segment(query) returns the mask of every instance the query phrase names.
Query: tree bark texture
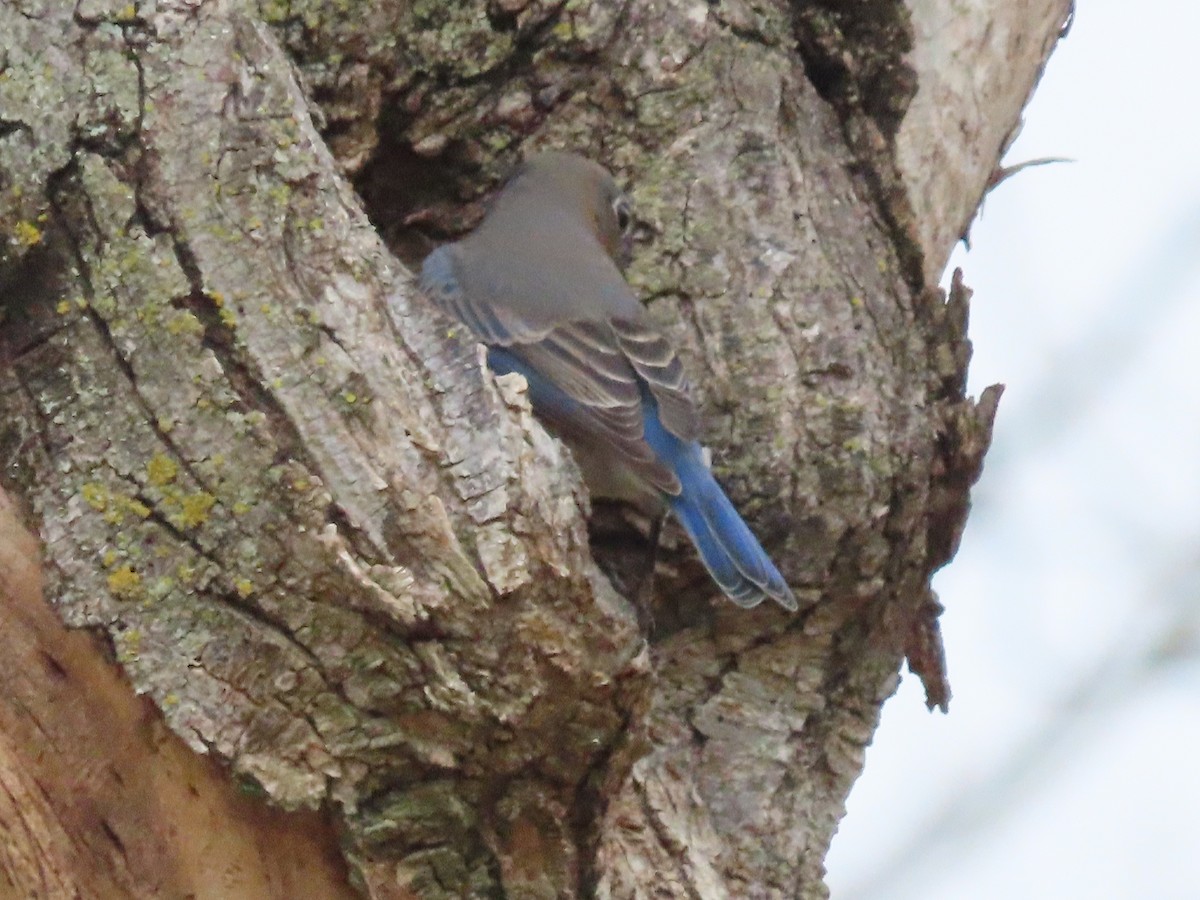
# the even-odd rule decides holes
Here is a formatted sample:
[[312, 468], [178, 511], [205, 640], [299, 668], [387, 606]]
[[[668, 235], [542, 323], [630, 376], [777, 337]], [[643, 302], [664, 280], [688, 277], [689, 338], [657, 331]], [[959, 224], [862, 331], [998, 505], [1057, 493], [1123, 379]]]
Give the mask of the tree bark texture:
[[[0, 13], [0, 459], [5, 487], [41, 540], [50, 602], [67, 625], [88, 629], [181, 742], [223, 765], [236, 785], [288, 810], [319, 810], [331, 831], [312, 835], [312, 819], [270, 821], [311, 841], [278, 848], [318, 856], [336, 831], [355, 887], [372, 897], [825, 897], [822, 860], [903, 659], [923, 678], [931, 705], [949, 700], [929, 577], [954, 554], [999, 394], [965, 398], [967, 290], [957, 281], [946, 298], [933, 283], [974, 212], [1068, 12], [1067, 0], [950, 4], [730, 2], [262, 2], [6, 2]], [[630, 278], [682, 350], [698, 392], [717, 474], [807, 605], [797, 616], [764, 607], [746, 613], [719, 599], [677, 530], [668, 525], [651, 598], [644, 588], [645, 540], [618, 515], [589, 546], [588, 500], [566, 451], [534, 423], [519, 380], [486, 375], [478, 349], [415, 291], [408, 270], [434, 242], [462, 232], [518, 154], [549, 146], [579, 149], [607, 164], [631, 187], [642, 245]], [[314, 863], [309, 896], [338, 896], [336, 866]], [[59, 852], [42, 843], [6, 868], [16, 872]], [[144, 793], [162, 773], [150, 758], [133, 775]], [[297, 896], [267, 877], [261, 896]]]
[[0, 596], [4, 613], [0, 629], [5, 653], [0, 658], [0, 849], [0, 897], [21, 900], [32, 898], [190, 897], [253, 900], [264, 897], [354, 898], [337, 845], [319, 814], [307, 812], [284, 813], [235, 788], [215, 760], [198, 755], [167, 730], [154, 707], [137, 697], [86, 632], [68, 631], [41, 596], [36, 540], [20, 528], [11, 509], [0, 495]]

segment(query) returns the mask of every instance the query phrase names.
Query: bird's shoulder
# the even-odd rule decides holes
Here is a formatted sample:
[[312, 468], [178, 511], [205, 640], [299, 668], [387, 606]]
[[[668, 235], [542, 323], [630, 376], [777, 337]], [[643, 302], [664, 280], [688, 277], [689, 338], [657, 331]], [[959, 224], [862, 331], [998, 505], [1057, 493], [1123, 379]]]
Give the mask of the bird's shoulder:
[[535, 264], [519, 253], [496, 256], [468, 240], [442, 246], [431, 252], [422, 265], [421, 288], [439, 307], [468, 326], [482, 343], [505, 347], [565, 385], [580, 386], [569, 394], [588, 395], [582, 383], [602, 378], [628, 381], [629, 403], [639, 405], [639, 381], [655, 400], [664, 425], [683, 440], [697, 439], [701, 428], [681, 361], [666, 333], [636, 298], [617, 267], [605, 257], [604, 265], [572, 270], [570, 260], [552, 256]]

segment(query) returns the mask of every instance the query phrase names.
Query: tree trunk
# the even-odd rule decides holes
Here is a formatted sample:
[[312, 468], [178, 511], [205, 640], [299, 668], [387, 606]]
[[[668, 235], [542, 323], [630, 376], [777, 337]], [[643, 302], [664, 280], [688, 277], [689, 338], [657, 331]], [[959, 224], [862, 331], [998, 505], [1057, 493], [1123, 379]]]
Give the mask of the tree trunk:
[[[18, 530], [0, 530], [8, 658], [0, 669], [0, 825], [17, 835], [0, 864], [16, 896], [299, 897], [345, 896], [348, 882], [370, 897], [824, 897], [823, 858], [903, 659], [923, 678], [931, 706], [949, 701], [930, 575], [954, 553], [1000, 391], [965, 398], [967, 290], [957, 282], [946, 298], [935, 283], [981, 199], [1068, 12], [1068, 0], [947, 4], [728, 2], [485, 2], [76, 4], [5, 0], [0, 15], [0, 477], [40, 541], [49, 599], [69, 634], [41, 603]], [[434, 242], [463, 232], [517, 155], [545, 145], [583, 149], [632, 187], [641, 244], [630, 278], [685, 354], [719, 477], [807, 606], [743, 611], [720, 599], [677, 530], [668, 524], [651, 583], [644, 525], [628, 512], [591, 509], [568, 453], [533, 421], [519, 381], [488, 376], [477, 349], [414, 290], [408, 271]]]

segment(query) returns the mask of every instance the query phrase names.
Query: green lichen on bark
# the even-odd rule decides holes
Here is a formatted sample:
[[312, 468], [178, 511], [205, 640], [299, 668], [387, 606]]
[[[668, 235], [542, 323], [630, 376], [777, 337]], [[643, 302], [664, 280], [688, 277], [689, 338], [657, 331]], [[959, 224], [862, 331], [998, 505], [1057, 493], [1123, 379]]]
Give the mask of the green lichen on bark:
[[[915, 294], [897, 234], [879, 228], [879, 198], [826, 102], [802, 79], [790, 29], [806, 14], [829, 51], [868, 42], [856, 91], [893, 78], [905, 23], [893, 6], [878, 32], [856, 33], [855, 10], [766, 2], [703, 4], [494, 2], [367, 4], [258, 2], [269, 29], [231, 3], [191, 11], [103, 2], [29, 18], [0, 9], [13, 36], [0, 79], [0, 218], [8, 237], [0, 277], [31, 282], [13, 295], [28, 323], [2, 334], [15, 365], [0, 370], [0, 441], [6, 484], [21, 492], [42, 527], [57, 602], [69, 621], [105, 629], [136, 687], [156, 700], [172, 728], [278, 803], [337, 808], [360, 883], [369, 891], [439, 896], [545, 896], [781, 884], [794, 896], [821, 897], [821, 859], [903, 656], [938, 663], [928, 573], [953, 550], [991, 420], [963, 398], [965, 298]], [[717, 473], [812, 608], [794, 618], [709, 605], [709, 581], [674, 529], [657, 576], [655, 686], [633, 611], [590, 566], [578, 483], [561, 447], [534, 426], [521, 393], [481, 378], [474, 347], [412, 295], [343, 182], [318, 127], [385, 233], [408, 259], [474, 221], [484, 197], [519, 153], [545, 145], [586, 149], [628, 180], [638, 210], [641, 251], [630, 277], [696, 373]], [[865, 119], [879, 138], [903, 96], [900, 77]], [[295, 62], [321, 114], [290, 79]]]
[[[397, 288], [385, 254], [345, 186], [338, 182], [287, 64], [256, 24], [233, 13], [189, 17], [91, 5], [74, 20], [47, 18], [26, 32], [31, 50], [5, 70], [19, 84], [46, 75], [35, 50], [60, 30], [88, 54], [64, 80], [81, 87], [33, 137], [58, 145], [58, 156], [23, 173], [33, 205], [7, 210], [19, 218], [45, 210], [43, 224], [13, 230], [54, 276], [18, 298], [29, 324], [5, 333], [0, 445], [20, 462], [5, 469], [5, 484], [25, 498], [45, 541], [55, 600], [69, 623], [104, 628], [137, 689], [156, 700], [167, 722], [198, 750], [222, 757], [238, 776], [284, 806], [336, 804], [351, 814], [350, 853], [365, 866], [377, 853], [415, 870], [430, 858], [411, 806], [382, 800], [419, 794], [433, 771], [469, 814], [452, 836], [476, 848], [464, 858], [462, 890], [494, 892], [497, 866], [472, 803], [484, 803], [483, 778], [494, 769], [559, 806], [616, 736], [623, 716], [590, 708], [627, 705], [640, 678], [632, 614], [610, 594], [602, 600], [604, 626], [577, 613], [578, 597], [606, 590], [587, 563], [576, 487], [559, 449], [507, 414], [493, 390], [460, 381], [475, 353], [399, 292], [387, 318], [384, 297]], [[587, 741], [554, 747], [537, 729], [560, 727], [546, 680], [586, 729]], [[460, 850], [447, 845], [435, 866], [445, 885]], [[21, 256], [6, 270], [24, 276], [33, 264]], [[511, 559], [527, 560], [528, 571], [510, 574]], [[492, 680], [503, 659], [520, 660]], [[488, 549], [503, 540], [510, 557]]]
[[0, 7], [0, 271], [13, 267], [25, 252], [41, 243], [49, 206], [43, 187], [47, 176], [66, 162], [71, 121], [64, 113], [81, 85], [79, 72], [64, 62], [46, 32], [25, 16], [14, 3]]

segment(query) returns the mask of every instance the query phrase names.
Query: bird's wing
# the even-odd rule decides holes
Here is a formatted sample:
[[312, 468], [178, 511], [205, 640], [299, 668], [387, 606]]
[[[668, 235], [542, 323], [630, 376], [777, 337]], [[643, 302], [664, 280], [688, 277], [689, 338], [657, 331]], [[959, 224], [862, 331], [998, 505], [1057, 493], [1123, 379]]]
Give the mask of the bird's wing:
[[660, 421], [673, 434], [685, 441], [693, 441], [699, 439], [700, 423], [696, 408], [690, 396], [690, 387], [678, 356], [664, 336], [648, 321], [616, 318], [608, 322], [624, 355], [647, 386], [657, 403]]
[[643, 417], [650, 398], [663, 426], [684, 440], [693, 441], [699, 432], [697, 415], [687, 392], [687, 384], [679, 360], [661, 334], [649, 322], [630, 319], [578, 320], [545, 324], [528, 322], [510, 307], [483, 303], [465, 295], [454, 272], [450, 247], [429, 256], [422, 271], [422, 289], [437, 305], [470, 328], [476, 338], [490, 347], [489, 360], [495, 370], [521, 372], [530, 384], [531, 399], [542, 416], [566, 437], [593, 445], [609, 445], [630, 471], [662, 492], [674, 495], [680, 492], [678, 477], [659, 460], [645, 440]]

